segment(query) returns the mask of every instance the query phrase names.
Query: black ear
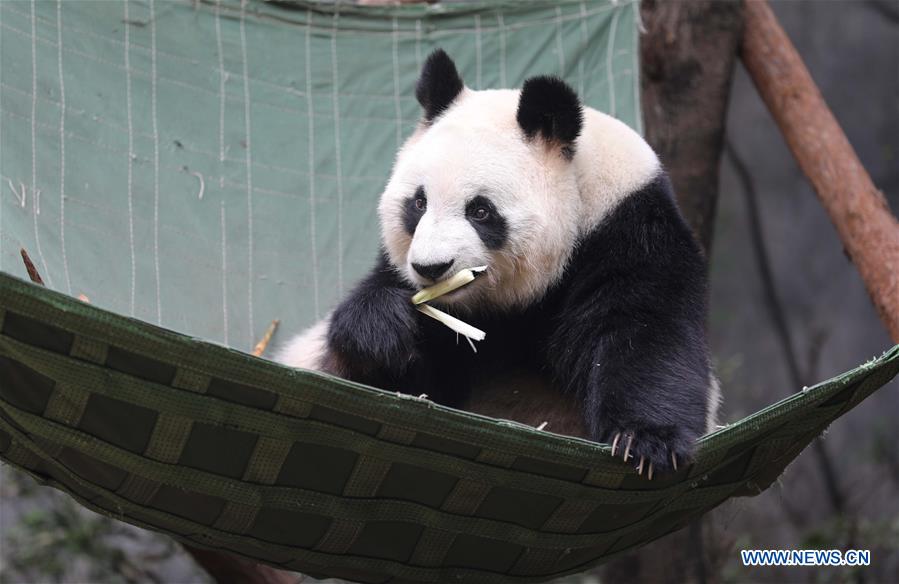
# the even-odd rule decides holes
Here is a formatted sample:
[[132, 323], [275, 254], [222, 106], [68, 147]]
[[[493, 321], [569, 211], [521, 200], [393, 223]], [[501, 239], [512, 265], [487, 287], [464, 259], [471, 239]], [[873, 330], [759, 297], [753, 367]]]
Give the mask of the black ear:
[[423, 108], [425, 121], [430, 122], [446, 110], [463, 89], [464, 85], [451, 58], [441, 49], [437, 49], [430, 54], [423, 67], [416, 89], [416, 98]]
[[574, 144], [582, 128], [583, 120], [582, 108], [576, 93], [560, 78], [548, 76], [538, 76], [526, 80], [522, 88], [516, 119], [528, 138], [532, 138], [538, 134], [546, 141], [560, 145], [566, 155], [571, 156], [574, 151]]

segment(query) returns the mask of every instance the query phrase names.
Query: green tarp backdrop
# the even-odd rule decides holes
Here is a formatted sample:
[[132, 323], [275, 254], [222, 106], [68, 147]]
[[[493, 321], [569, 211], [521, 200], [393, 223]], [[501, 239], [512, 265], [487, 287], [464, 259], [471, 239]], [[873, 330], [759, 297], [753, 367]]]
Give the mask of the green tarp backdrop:
[[[639, 128], [636, 1], [491, 2], [388, 8], [295, 2], [213, 1], [0, 1], [0, 13], [0, 459], [69, 494], [93, 510], [188, 541], [300, 572], [375, 583], [540, 581], [578, 571], [675, 530], [733, 496], [759, 494], [828, 425], [892, 378], [899, 369], [899, 347], [848, 373], [803, 391], [702, 439], [695, 462], [649, 482], [601, 445], [440, 407], [422, 399], [372, 389], [311, 372], [288, 369], [245, 354], [274, 317], [295, 331], [322, 315], [375, 258], [378, 242], [375, 206], [396, 150], [419, 116], [412, 90], [422, 59], [435, 46], [447, 49], [472, 87], [518, 86], [528, 74], [561, 74], [593, 105]], [[24, 282], [19, 247], [28, 249], [50, 289]]]
[[86, 294], [94, 304], [175, 330], [249, 351], [273, 318], [281, 319], [284, 331], [297, 331], [325, 313], [346, 288], [374, 264], [378, 244], [377, 201], [391, 169], [395, 152], [420, 118], [413, 90], [423, 58], [440, 46], [452, 56], [471, 88], [518, 87], [527, 76], [544, 73], [564, 76], [589, 104], [634, 125], [639, 121], [636, 2], [486, 2], [385, 9], [297, 2], [292, 8], [234, 0], [217, 2], [80, 0], [75, 2], [0, 1], [0, 140], [0, 269], [24, 276], [18, 248], [27, 248], [49, 287], [75, 295]]

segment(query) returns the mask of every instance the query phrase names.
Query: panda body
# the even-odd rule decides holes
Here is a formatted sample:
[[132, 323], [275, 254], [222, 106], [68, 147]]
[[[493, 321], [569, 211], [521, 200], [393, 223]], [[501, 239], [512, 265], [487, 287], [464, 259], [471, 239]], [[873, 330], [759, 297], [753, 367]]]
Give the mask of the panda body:
[[[669, 180], [653, 151], [639, 135], [617, 119], [581, 105], [569, 87], [556, 78], [533, 77], [519, 90], [473, 91], [464, 87], [449, 56], [438, 50], [426, 61], [416, 92], [424, 111], [422, 123], [400, 150], [379, 204], [383, 248], [375, 267], [325, 319], [287, 344], [275, 358], [286, 365], [320, 370], [385, 389], [427, 395], [438, 403], [535, 425], [548, 421], [548, 430], [618, 444], [617, 452], [642, 467], [645, 460], [662, 472], [691, 457], [696, 439], [713, 423], [718, 401], [717, 385], [711, 373], [706, 335], [706, 274], [701, 251], [677, 209]], [[409, 301], [413, 293], [464, 268], [489, 265], [486, 275], [432, 303], [488, 333], [475, 352], [449, 329], [417, 312]]]

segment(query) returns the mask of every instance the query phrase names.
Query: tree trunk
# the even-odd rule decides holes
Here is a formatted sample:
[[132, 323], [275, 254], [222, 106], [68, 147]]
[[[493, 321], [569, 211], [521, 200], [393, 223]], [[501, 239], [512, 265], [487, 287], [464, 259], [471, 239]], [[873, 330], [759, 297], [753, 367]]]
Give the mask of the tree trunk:
[[643, 0], [641, 13], [646, 33], [641, 37], [642, 101], [646, 139], [659, 155], [671, 177], [683, 213], [707, 252], [711, 249], [715, 213], [718, 195], [720, 161], [722, 156], [727, 105], [742, 28], [742, 3], [716, 0], [695, 0], [688, 2], [666, 2], [655, 0]]
[[[688, 2], [669, 2], [643, 0], [641, 14], [646, 31], [641, 39], [642, 101], [646, 139], [655, 150], [669, 173], [684, 216], [709, 257], [713, 238], [713, 229], [719, 189], [719, 170], [724, 144], [726, 114], [732, 78], [742, 32], [742, 3], [716, 0], [695, 0]], [[712, 523], [699, 519], [688, 527], [657, 542], [627, 553], [603, 566], [599, 571], [603, 582], [665, 583], [715, 582], [720, 580], [720, 567], [714, 559], [722, 556], [714, 548], [719, 545], [709, 532]]]

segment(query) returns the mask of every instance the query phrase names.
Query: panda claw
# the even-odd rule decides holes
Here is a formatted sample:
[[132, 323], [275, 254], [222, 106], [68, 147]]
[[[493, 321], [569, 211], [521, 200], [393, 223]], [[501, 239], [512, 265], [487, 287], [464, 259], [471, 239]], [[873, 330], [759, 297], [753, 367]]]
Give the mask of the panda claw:
[[637, 474], [649, 480], [653, 480], [659, 472], [663, 475], [673, 472], [677, 472], [683, 466], [683, 462], [690, 460], [690, 452], [684, 449], [679, 442], [666, 440], [664, 436], [653, 435], [649, 432], [635, 432], [619, 427], [618, 431], [613, 430], [598, 440], [610, 445], [610, 451], [613, 458], [620, 458], [625, 462], [630, 464]]
[[611, 447], [611, 455], [613, 458], [616, 454], [619, 440], [621, 435], [620, 433], [616, 433], [613, 440]]

